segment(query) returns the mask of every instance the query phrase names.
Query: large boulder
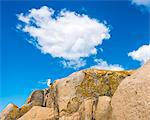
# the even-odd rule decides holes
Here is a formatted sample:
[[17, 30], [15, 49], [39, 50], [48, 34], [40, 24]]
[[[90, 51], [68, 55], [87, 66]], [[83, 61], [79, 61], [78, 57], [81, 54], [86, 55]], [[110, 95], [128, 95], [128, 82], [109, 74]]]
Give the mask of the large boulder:
[[34, 106], [43, 106], [44, 100], [44, 90], [37, 90], [33, 92], [32, 92], [28, 99], [27, 100], [26, 104], [27, 102], [27, 104], [31, 103], [33, 107]]
[[111, 101], [112, 109], [113, 109], [112, 116], [113, 120], [150, 120], [150, 61], [147, 63], [133, 74], [131, 77], [128, 77], [125, 79], [123, 81], [119, 86], [114, 95], [112, 98], [112, 103]]
[[55, 103], [59, 105], [59, 111], [61, 112], [65, 111], [70, 113], [75, 112], [76, 112], [78, 108], [80, 103], [80, 99], [78, 98], [77, 97], [76, 92], [76, 88], [79, 84], [80, 85], [84, 78], [84, 73], [82, 72], [79, 72], [75, 73], [66, 78], [59, 80], [59, 81], [55, 88], [51, 89], [52, 91], [54, 90], [56, 91], [57, 101], [56, 99], [57, 103]]
[[55, 120], [55, 118], [53, 110], [51, 108], [36, 106], [35, 106], [30, 109], [32, 110], [30, 110], [24, 115], [20, 118], [17, 120]]

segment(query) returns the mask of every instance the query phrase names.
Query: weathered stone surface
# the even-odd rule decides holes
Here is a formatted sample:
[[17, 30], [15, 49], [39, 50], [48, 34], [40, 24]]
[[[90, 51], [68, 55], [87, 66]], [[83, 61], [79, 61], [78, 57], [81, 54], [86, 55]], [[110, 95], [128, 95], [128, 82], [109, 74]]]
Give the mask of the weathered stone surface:
[[19, 110], [17, 106], [13, 104], [8, 104], [6, 108], [0, 113], [0, 120], [12, 120], [16, 119], [19, 113]]
[[32, 110], [30, 110], [24, 115], [20, 118], [17, 120], [55, 120], [54, 112], [51, 108], [36, 106], [35, 106], [30, 109]]
[[27, 104], [32, 103], [32, 106], [43, 106], [44, 100], [44, 91], [42, 90], [37, 90], [35, 91], [31, 94], [27, 100], [26, 104], [27, 102]]
[[[73, 99], [77, 97], [76, 94], [76, 86], [78, 86], [83, 81], [84, 77], [84, 73], [80, 71], [80, 72], [75, 73], [66, 78], [62, 79], [60, 79], [59, 83], [57, 85], [57, 94], [58, 98], [56, 99], [58, 99], [59, 109], [60, 112], [64, 110], [68, 111], [67, 110], [68, 104], [74, 104], [72, 101], [71, 103], [72, 99]], [[75, 106], [73, 107], [76, 109], [78, 109]], [[76, 111], [75, 109], [74, 111]]]
[[95, 120], [110, 120], [111, 116], [111, 108], [110, 101], [111, 103], [111, 98], [106, 96], [101, 96], [103, 97], [99, 97], [98, 100], [98, 101], [95, 112]]
[[84, 102], [84, 111], [82, 112], [86, 112], [83, 114], [85, 115], [84, 118], [86, 120], [92, 120], [93, 116], [93, 100], [91, 99], [85, 99]]
[[49, 92], [46, 94], [45, 98], [44, 102], [45, 100], [45, 106], [53, 109], [55, 117], [55, 119], [58, 119], [59, 117], [59, 108], [58, 104], [59, 106], [58, 101], [58, 90], [56, 89], [58, 89], [57, 85], [59, 82], [57, 79], [54, 83], [54, 84], [51, 85], [49, 89]]
[[47, 88], [43, 90], [44, 96], [43, 107], [47, 106], [46, 105], [46, 103], [48, 99], [48, 94], [50, 91], [49, 90], [51, 89]]
[[58, 119], [60, 120], [81, 120], [80, 115], [77, 111], [76, 113], [72, 114], [69, 116], [63, 116]]
[[150, 61], [147, 63], [130, 77], [128, 77], [125, 79], [123, 81], [119, 86], [114, 95], [112, 98], [112, 103], [111, 101], [113, 111], [112, 114], [112, 116], [113, 120], [150, 120], [150, 82]]
[[88, 99], [84, 99], [84, 100], [81, 104], [77, 112], [74, 112], [66, 114], [60, 115], [63, 116], [59, 118], [62, 120], [92, 120], [94, 118], [93, 115], [93, 110], [94, 100], [91, 98], [86, 98]]

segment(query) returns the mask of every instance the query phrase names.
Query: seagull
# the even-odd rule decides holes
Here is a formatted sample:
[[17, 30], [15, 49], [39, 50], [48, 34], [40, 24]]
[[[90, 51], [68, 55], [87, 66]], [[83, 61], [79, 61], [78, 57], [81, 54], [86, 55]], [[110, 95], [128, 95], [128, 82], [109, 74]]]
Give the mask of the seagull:
[[47, 82], [47, 86], [49, 87], [51, 83], [51, 79], [48, 79]]

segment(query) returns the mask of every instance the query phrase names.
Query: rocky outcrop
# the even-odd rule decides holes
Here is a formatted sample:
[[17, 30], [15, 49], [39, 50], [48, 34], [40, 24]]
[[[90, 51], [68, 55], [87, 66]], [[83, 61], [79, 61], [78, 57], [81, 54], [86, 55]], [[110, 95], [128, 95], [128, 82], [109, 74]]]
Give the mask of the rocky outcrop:
[[0, 113], [0, 120], [9, 120], [16, 119], [18, 115], [19, 111], [19, 109], [16, 105], [12, 104], [8, 104], [6, 108]]
[[[112, 109], [110, 103], [112, 97], [121, 81], [128, 76], [129, 76], [134, 72], [132, 71], [112, 71], [106, 70], [90, 69], [86, 69], [88, 70], [84, 70], [77, 72], [76, 72], [65, 78], [57, 80], [52, 84], [51, 83], [50, 88], [47, 89], [34, 91], [29, 97], [24, 105], [20, 108], [18, 108], [19, 110], [15, 119], [19, 117], [19, 120], [45, 120], [47, 119], [52, 120], [50, 119], [59, 120], [57, 119], [64, 120], [93, 120], [91, 119], [100, 120], [111, 120], [111, 113]], [[6, 119], [4, 120], [8, 120], [10, 119]]]
[[119, 86], [112, 99], [112, 107], [113, 111], [112, 112], [112, 116], [113, 120], [150, 120], [150, 61], [147, 63], [133, 74], [132, 76], [125, 79], [123, 81]]
[[81, 71], [74, 73], [66, 78], [61, 79], [56, 81], [55, 83], [50, 86], [50, 90], [49, 91], [46, 95], [45, 106], [54, 109], [55, 117], [55, 118], [59, 118], [63, 119], [67, 117], [69, 120], [69, 117], [76, 116], [76, 118], [89, 119], [89, 120], [94, 118], [94, 112], [96, 108], [96, 103], [99, 99], [99, 96], [107, 96], [112, 97], [115, 91], [122, 80], [126, 77], [132, 74], [132, 71], [109, 71], [93, 69]]
[[47, 88], [43, 90], [38, 90], [33, 92], [29, 97], [24, 105], [20, 108], [19, 108], [13, 104], [10, 104], [1, 112], [0, 117], [1, 120], [15, 120], [19, 118], [19, 120], [150, 120], [150, 97], [149, 93], [150, 89], [150, 61], [139, 69], [135, 71], [111, 71], [105, 70], [89, 69], [76, 72], [65, 78], [57, 80]]

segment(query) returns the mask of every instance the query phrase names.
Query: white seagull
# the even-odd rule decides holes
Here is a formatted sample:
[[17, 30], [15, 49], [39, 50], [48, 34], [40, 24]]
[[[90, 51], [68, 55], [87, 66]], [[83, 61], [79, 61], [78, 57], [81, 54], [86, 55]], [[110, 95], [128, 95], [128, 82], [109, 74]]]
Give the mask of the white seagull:
[[51, 83], [51, 79], [48, 79], [47, 82], [47, 86], [49, 87]]

